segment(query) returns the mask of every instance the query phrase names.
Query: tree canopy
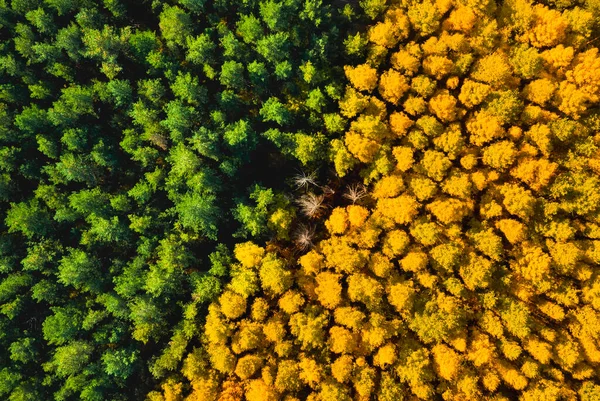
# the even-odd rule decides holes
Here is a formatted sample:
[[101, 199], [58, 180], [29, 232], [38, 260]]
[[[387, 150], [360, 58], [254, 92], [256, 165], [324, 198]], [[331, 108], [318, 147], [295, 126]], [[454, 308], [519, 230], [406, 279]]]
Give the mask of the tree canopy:
[[600, 3], [595, 0], [528, 1], [270, 0], [78, 0], [0, 0], [0, 281], [0, 395], [9, 401], [42, 400], [238, 401], [293, 400], [596, 400], [600, 398], [600, 176]]

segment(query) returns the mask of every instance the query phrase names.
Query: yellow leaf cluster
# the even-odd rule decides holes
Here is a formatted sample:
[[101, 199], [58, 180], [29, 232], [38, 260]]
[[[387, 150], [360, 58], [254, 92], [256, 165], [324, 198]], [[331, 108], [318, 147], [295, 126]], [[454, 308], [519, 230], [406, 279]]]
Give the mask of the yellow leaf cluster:
[[394, 400], [595, 400], [599, 398], [600, 344], [600, 216], [599, 141], [600, 59], [593, 28], [594, 1], [535, 4], [529, 0], [481, 1], [395, 2], [368, 31], [369, 44], [363, 64], [344, 67], [349, 83], [339, 102], [340, 114], [349, 121], [347, 132], [330, 143], [338, 174], [363, 178], [368, 196], [346, 203], [334, 194], [329, 216], [318, 223], [325, 227], [313, 249], [300, 254], [282, 244], [270, 244], [266, 249], [250, 242], [235, 245], [230, 280], [222, 294], [210, 304], [200, 339], [204, 344], [187, 355], [182, 372], [190, 386], [168, 381], [152, 398], [173, 399], [200, 400]]
[[383, 99], [392, 104], [397, 104], [410, 87], [409, 84], [409, 80], [405, 76], [393, 69], [391, 69], [381, 74], [378, 90]]
[[346, 75], [353, 86], [357, 89], [361, 91], [370, 91], [374, 89], [377, 85], [378, 78], [377, 74], [377, 70], [366, 64], [362, 64], [355, 67], [346, 66], [345, 71]]

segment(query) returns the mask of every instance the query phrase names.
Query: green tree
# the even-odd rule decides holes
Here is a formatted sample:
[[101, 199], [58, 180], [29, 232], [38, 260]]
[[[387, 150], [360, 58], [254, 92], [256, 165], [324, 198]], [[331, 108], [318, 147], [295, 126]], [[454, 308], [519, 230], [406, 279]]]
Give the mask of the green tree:
[[294, 0], [277, 1], [273, 0], [264, 0], [260, 2], [260, 14], [262, 19], [270, 30], [277, 31], [284, 31], [293, 13], [297, 12], [298, 2]]
[[45, 368], [55, 371], [56, 375], [60, 377], [65, 377], [72, 376], [82, 371], [87, 365], [94, 350], [94, 346], [84, 341], [75, 341], [71, 343], [57, 348], [52, 358], [51, 362], [46, 365]]
[[97, 260], [87, 255], [83, 250], [77, 249], [70, 249], [67, 255], [61, 259], [58, 269], [58, 278], [60, 282], [66, 285], [70, 285], [79, 290], [95, 292], [100, 292], [104, 281], [102, 277], [100, 266]]
[[228, 88], [237, 89], [243, 88], [244, 84], [244, 67], [241, 63], [234, 61], [227, 61], [223, 63], [221, 70], [220, 79], [221, 84]]
[[83, 320], [82, 313], [74, 307], [54, 307], [50, 309], [54, 312], [43, 321], [42, 328], [44, 338], [49, 344], [62, 345], [74, 340], [80, 329]]
[[260, 114], [264, 122], [274, 122], [281, 126], [283, 126], [289, 123], [291, 119], [291, 115], [285, 105], [280, 102], [280, 100], [274, 97], [271, 97], [263, 104], [260, 110]]
[[273, 64], [285, 61], [289, 53], [289, 49], [290, 45], [289, 40], [289, 34], [281, 32], [280, 33], [268, 35], [258, 41], [256, 51], [267, 61]]
[[192, 32], [192, 21], [191, 16], [179, 7], [177, 6], [165, 6], [160, 15], [159, 25], [162, 35], [168, 43], [183, 46], [185, 43], [187, 37], [189, 37]]
[[134, 327], [132, 334], [133, 338], [146, 344], [150, 339], [159, 339], [166, 327], [166, 322], [164, 321], [163, 314], [157, 305], [149, 299], [143, 298], [138, 298], [131, 306], [130, 320], [132, 320]]
[[36, 361], [38, 358], [38, 352], [35, 339], [31, 337], [25, 337], [16, 341], [12, 342], [9, 348], [10, 354], [10, 359], [15, 362], [19, 362], [24, 364]]
[[187, 60], [195, 64], [200, 65], [213, 62], [215, 57], [214, 53], [216, 48], [216, 44], [207, 33], [203, 33], [195, 37], [187, 37], [187, 45], [188, 49], [186, 57]]
[[237, 23], [237, 31], [244, 41], [249, 44], [256, 43], [264, 34], [264, 29], [260, 21], [257, 17], [252, 14], [248, 15], [241, 15]]
[[19, 232], [28, 238], [41, 237], [49, 233], [52, 228], [51, 216], [49, 214], [37, 200], [31, 200], [28, 202], [12, 203], [6, 214], [5, 222], [9, 232]]
[[175, 207], [180, 219], [181, 225], [198, 233], [200, 233], [211, 239], [216, 239], [218, 230], [217, 225], [219, 214], [216, 204], [217, 198], [213, 195], [204, 195], [196, 192], [184, 194], [177, 203]]
[[119, 349], [115, 350], [108, 350], [103, 353], [101, 358], [106, 374], [117, 377], [121, 379], [126, 379], [131, 376], [134, 371], [136, 363], [139, 363], [139, 351], [135, 350]]

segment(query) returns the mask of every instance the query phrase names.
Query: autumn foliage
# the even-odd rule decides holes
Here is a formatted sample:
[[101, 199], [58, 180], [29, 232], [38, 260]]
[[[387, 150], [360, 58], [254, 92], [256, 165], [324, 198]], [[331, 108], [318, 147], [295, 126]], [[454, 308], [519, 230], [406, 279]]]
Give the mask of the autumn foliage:
[[367, 200], [334, 204], [322, 228], [322, 239], [299, 256], [277, 245], [237, 244], [231, 279], [220, 298], [211, 304], [200, 340], [202, 344], [187, 355], [181, 374], [148, 397], [153, 401], [278, 400], [344, 401], [349, 400], [599, 400], [600, 396], [600, 86], [600, 54], [591, 37], [597, 17], [592, 6], [580, 7], [568, 1], [537, 4], [525, 0], [489, 1], [426, 1], [420, 2], [394, 1], [367, 32], [368, 44], [362, 61], [344, 68], [349, 83], [339, 103], [341, 119], [348, 120], [343, 136], [330, 142], [331, 159], [340, 177], [357, 172], [371, 193]]

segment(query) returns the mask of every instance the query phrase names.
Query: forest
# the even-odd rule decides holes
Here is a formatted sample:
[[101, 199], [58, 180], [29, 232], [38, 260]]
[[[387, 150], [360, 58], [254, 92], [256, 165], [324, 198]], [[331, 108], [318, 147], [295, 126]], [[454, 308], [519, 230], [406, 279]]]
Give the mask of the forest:
[[600, 401], [600, 0], [0, 0], [0, 398], [10, 401], [427, 401]]

